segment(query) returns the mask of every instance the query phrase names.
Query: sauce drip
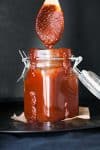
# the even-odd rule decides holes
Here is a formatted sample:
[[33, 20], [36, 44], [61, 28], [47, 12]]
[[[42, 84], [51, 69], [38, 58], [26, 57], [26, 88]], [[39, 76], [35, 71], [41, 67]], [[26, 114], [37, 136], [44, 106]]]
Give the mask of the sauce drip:
[[37, 35], [38, 35], [40, 39], [47, 48], [52, 48], [60, 39], [62, 35], [64, 28], [64, 18], [63, 13], [60, 7], [52, 4], [47, 4], [43, 5], [39, 12], [37, 16], [36, 23], [36, 29]]

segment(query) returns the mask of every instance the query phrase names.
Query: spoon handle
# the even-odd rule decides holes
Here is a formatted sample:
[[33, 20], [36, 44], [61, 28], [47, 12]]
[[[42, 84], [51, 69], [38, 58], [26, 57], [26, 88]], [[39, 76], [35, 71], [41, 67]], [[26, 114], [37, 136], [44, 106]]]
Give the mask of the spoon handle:
[[60, 7], [60, 5], [59, 0], [45, 0], [44, 3], [45, 4], [51, 4], [56, 5]]

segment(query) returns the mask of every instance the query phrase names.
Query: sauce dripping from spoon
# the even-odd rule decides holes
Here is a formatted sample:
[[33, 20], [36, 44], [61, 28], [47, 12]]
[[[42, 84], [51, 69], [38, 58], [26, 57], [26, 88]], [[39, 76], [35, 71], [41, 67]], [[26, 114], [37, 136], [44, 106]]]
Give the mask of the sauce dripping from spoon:
[[64, 28], [64, 19], [63, 12], [61, 8], [58, 0], [45, 0], [37, 16], [36, 21], [36, 29], [37, 35], [38, 35], [40, 39], [47, 48], [53, 48], [53, 47], [60, 39], [62, 35]]

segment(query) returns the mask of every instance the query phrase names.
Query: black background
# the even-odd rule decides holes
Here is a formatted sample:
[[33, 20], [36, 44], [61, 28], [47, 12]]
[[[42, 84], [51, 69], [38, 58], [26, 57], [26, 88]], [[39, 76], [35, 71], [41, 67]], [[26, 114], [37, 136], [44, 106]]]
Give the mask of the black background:
[[[43, 2], [43, 0], [0, 0], [0, 102], [16, 101], [23, 100], [18, 98], [23, 96], [23, 82], [16, 83], [16, 81], [20, 75], [23, 68], [23, 64], [21, 63], [21, 59], [18, 53], [18, 49], [23, 49], [27, 54], [29, 47], [36, 47], [43, 48], [43, 47], [37, 36], [35, 32], [35, 21], [37, 13]], [[100, 14], [100, 0], [60, 0], [62, 8], [63, 8], [65, 16], [65, 30], [62, 39], [55, 47], [63, 47], [72, 48], [73, 52], [76, 56], [81, 55], [85, 58], [80, 67], [80, 69], [84, 68], [88, 70], [91, 70], [100, 75]], [[69, 149], [72, 150], [78, 149], [77, 150], [83, 149], [90, 150], [100, 150], [100, 128], [97, 129], [83, 130], [77, 131], [47, 134], [46, 133], [40, 134], [0, 134], [0, 150], [31, 150], [35, 149], [44, 150], [56, 150], [54, 149], [61, 150]], [[93, 114], [99, 114], [100, 118], [100, 102], [93, 95], [88, 92], [84, 86], [80, 82], [80, 104], [90, 106], [90, 109], [92, 109]], [[4, 102], [4, 111], [7, 111]], [[9, 110], [13, 106], [11, 104], [10, 108], [9, 108], [10, 102], [8, 106]], [[0, 105], [2, 107], [1, 102]]]
[[[0, 101], [9, 101], [13, 99], [11, 98], [16, 98], [23, 97], [23, 82], [16, 83], [16, 79], [17, 80], [21, 73], [23, 68], [23, 64], [21, 63], [21, 59], [18, 52], [19, 49], [23, 49], [27, 54], [29, 47], [36, 47], [43, 48], [43, 47], [35, 32], [35, 22], [36, 16], [44, 0], [0, 0], [0, 97], [1, 97]], [[72, 48], [73, 52], [76, 56], [81, 55], [83, 56], [84, 60], [81, 65], [81, 69], [91, 70], [100, 75], [100, 19], [100, 0], [86, 0], [82, 1], [78, 0], [60, 0], [61, 6], [64, 11], [65, 19], [65, 28], [63, 36], [60, 42], [55, 47], [63, 47]], [[85, 87], [80, 84], [80, 104], [87, 104], [94, 103], [94, 96], [87, 91]]]

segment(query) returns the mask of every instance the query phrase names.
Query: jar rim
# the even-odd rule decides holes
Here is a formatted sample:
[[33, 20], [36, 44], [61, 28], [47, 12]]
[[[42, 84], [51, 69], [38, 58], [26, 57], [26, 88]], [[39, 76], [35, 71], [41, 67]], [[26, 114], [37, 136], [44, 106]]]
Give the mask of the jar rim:
[[56, 49], [58, 48], [48, 49], [39, 49], [31, 48], [30, 51], [29, 55], [29, 59], [32, 60], [34, 59], [39, 61], [40, 60], [54, 60], [54, 61], [58, 60], [62, 60], [70, 58], [72, 56], [71, 51], [71, 49], [67, 48], [60, 48]]

